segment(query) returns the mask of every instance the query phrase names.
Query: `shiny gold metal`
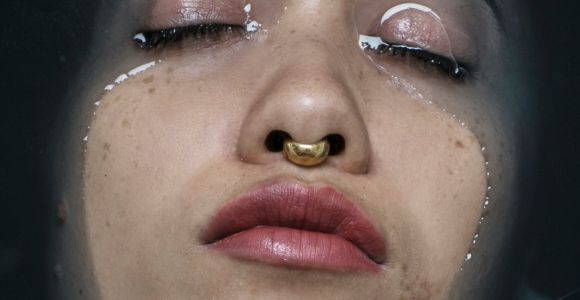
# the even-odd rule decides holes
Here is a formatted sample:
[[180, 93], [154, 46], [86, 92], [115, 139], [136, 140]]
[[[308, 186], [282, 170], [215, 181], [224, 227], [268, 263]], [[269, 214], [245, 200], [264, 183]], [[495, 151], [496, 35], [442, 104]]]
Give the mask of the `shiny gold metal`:
[[292, 162], [297, 165], [308, 167], [316, 166], [322, 164], [327, 158], [329, 154], [330, 148], [329, 142], [325, 139], [317, 143], [313, 144], [302, 144], [289, 139], [284, 140], [284, 152], [288, 160]]

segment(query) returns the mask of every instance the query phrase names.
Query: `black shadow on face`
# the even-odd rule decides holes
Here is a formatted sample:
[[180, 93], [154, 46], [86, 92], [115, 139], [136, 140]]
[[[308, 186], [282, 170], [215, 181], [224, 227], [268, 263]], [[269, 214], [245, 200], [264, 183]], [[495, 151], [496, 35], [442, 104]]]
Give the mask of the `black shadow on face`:
[[59, 166], [62, 162], [52, 160], [52, 145], [62, 142], [62, 136], [52, 134], [60, 127], [58, 116], [61, 109], [69, 104], [66, 98], [72, 80], [77, 73], [89, 50], [90, 33], [88, 28], [92, 27], [97, 1], [79, 0], [49, 1], [32, 0], [28, 1], [2, 1], [0, 51], [3, 62], [3, 70], [0, 85], [3, 91], [0, 123], [2, 152], [0, 178], [2, 209], [0, 220], [1, 235], [0, 246], [0, 299], [47, 299], [50, 287], [54, 282], [53, 266], [49, 264], [51, 231], [57, 223], [56, 194], [56, 182], [51, 171], [53, 164]]

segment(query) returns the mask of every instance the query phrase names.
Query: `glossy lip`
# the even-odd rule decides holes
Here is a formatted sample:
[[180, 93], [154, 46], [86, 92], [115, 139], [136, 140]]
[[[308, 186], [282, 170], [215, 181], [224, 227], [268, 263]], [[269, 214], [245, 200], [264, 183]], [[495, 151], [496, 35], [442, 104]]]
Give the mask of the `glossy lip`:
[[264, 262], [270, 264], [309, 269], [320, 269], [334, 271], [355, 271], [378, 272], [385, 261], [386, 252], [385, 241], [372, 224], [353, 203], [350, 199], [328, 186], [318, 187], [307, 187], [298, 183], [278, 182], [261, 186], [254, 190], [231, 201], [220, 210], [210, 223], [202, 237], [203, 243], [213, 250], [219, 251], [234, 258]]

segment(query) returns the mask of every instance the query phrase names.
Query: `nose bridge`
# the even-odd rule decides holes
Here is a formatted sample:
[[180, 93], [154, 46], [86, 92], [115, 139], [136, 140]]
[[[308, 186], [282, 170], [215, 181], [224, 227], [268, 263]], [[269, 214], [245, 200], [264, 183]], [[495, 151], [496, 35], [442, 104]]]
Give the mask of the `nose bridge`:
[[348, 26], [350, 22], [343, 22], [352, 17], [351, 11], [355, 1], [349, 0], [288, 0], [286, 2], [285, 11], [278, 23], [277, 27], [287, 27], [297, 31], [303, 30], [315, 34], [322, 34], [336, 30], [344, 30], [343, 26]]
[[[270, 39], [276, 50], [284, 53], [286, 57], [300, 55], [304, 61], [306, 57], [311, 61], [321, 61], [330, 57], [347, 53], [353, 53], [351, 48], [357, 46], [358, 37], [355, 26], [355, 21], [350, 8], [352, 1], [338, 0], [293, 1], [288, 1], [291, 5], [278, 22]], [[331, 1], [332, 5], [324, 4]]]

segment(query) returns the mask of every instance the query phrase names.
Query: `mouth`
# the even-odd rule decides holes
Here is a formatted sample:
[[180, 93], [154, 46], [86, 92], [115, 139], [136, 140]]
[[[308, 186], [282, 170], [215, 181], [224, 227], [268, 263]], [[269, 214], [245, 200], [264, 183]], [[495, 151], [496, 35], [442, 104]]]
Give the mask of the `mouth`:
[[384, 240], [373, 225], [353, 203], [349, 198], [330, 187], [306, 187], [296, 183], [273, 183], [261, 187], [232, 201], [224, 206], [211, 221], [202, 238], [203, 243], [211, 249], [237, 259], [261, 262], [273, 265], [307, 269], [317, 269], [342, 272], [380, 272], [385, 261], [386, 249]]

